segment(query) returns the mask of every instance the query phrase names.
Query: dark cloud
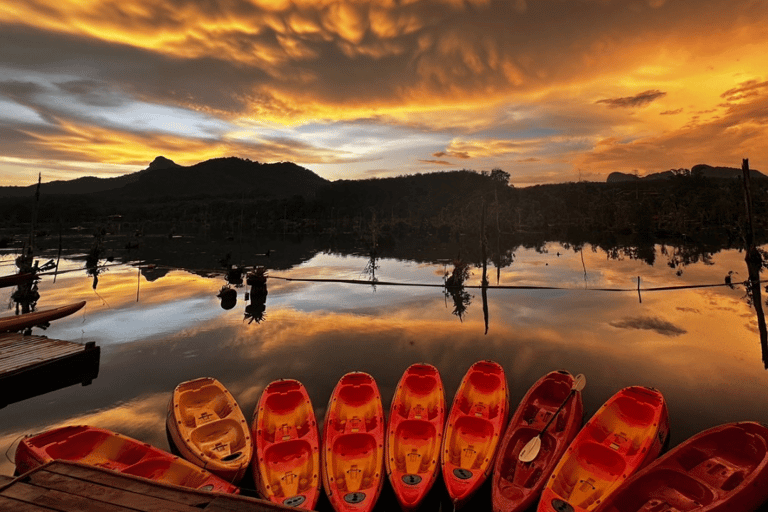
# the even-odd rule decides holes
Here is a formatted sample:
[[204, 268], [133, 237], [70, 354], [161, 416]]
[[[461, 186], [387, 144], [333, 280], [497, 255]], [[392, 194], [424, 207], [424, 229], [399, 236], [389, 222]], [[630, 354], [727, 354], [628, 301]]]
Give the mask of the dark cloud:
[[683, 110], [682, 108], [678, 108], [680, 109], [670, 110], [664, 111], [659, 114], [661, 115], [675, 115], [679, 114], [683, 112]]
[[768, 88], [768, 81], [759, 82], [758, 80], [752, 80], [741, 83], [738, 87], [727, 90], [720, 96], [730, 102], [758, 96], [762, 93], [764, 93], [766, 88]]
[[448, 166], [453, 165], [451, 162], [443, 160], [433, 160], [419, 159], [418, 162], [437, 165], [441, 165]]
[[665, 336], [678, 336], [686, 333], [687, 331], [661, 318], [643, 316], [641, 317], [632, 317], [608, 323], [613, 327], [625, 329], [651, 330]]
[[666, 95], [668, 93], [657, 90], [649, 90], [640, 93], [634, 96], [616, 98], [612, 98], [599, 100], [595, 103], [602, 104], [606, 104], [610, 108], [635, 108], [645, 106], [657, 99]]

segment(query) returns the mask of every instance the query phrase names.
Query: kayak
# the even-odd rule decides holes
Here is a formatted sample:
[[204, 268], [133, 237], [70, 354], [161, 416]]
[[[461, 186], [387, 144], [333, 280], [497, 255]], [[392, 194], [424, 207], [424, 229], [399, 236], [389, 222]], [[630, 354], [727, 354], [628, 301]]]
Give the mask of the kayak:
[[666, 402], [661, 393], [653, 388], [635, 386], [621, 389], [605, 403], [587, 423], [572, 442], [555, 468], [543, 492], [538, 507], [538, 512], [578, 512], [593, 511], [624, 481], [659, 455], [667, 439], [669, 431], [669, 420]]
[[6, 287], [15, 286], [19, 284], [31, 281], [36, 278], [36, 274], [31, 272], [27, 272], [23, 273], [18, 273], [4, 276], [0, 276], [0, 288]]
[[751, 511], [758, 509], [768, 498], [768, 427], [755, 422], [726, 423], [697, 434], [676, 447], [630, 478], [605, 500], [599, 509], [600, 512], [630, 512], [653, 511], [665, 512], [684, 511], [710, 512]]
[[0, 333], [5, 332], [15, 332], [24, 329], [44, 324], [50, 321], [62, 318], [70, 315], [81, 309], [86, 304], [86, 300], [80, 302], [55, 308], [47, 308], [25, 314], [0, 317]]
[[324, 485], [331, 504], [337, 512], [369, 512], [373, 509], [381, 491], [384, 479], [384, 456], [385, 422], [380, 394], [374, 378], [364, 372], [352, 372], [343, 376], [336, 385], [330, 398], [325, 418], [322, 441], [323, 453], [321, 466]]
[[[517, 512], [527, 510], [540, 496], [555, 466], [577, 434], [582, 425], [583, 407], [581, 392], [576, 390], [571, 394], [575, 378], [567, 371], [553, 371], [540, 378], [528, 391], [521, 401], [508, 425], [500, 445], [492, 478], [492, 503], [494, 512]], [[535, 436], [540, 436], [541, 446], [533, 461], [528, 462], [519, 461], [521, 451]]]
[[406, 511], [413, 510], [421, 503], [432, 487], [438, 475], [440, 455], [445, 419], [445, 402], [443, 386], [438, 370], [430, 364], [416, 363], [406, 369], [397, 386], [391, 406], [386, 438], [386, 470], [395, 495], [402, 509]]
[[168, 405], [166, 424], [170, 440], [182, 456], [189, 461], [234, 484], [242, 479], [249, 466], [253, 450], [250, 432], [247, 422], [236, 401], [225, 387], [216, 379], [207, 377], [184, 382], [176, 386]]
[[481, 361], [473, 364], [463, 378], [455, 395], [448, 418], [442, 445], [442, 472], [447, 491], [456, 508], [465, 504], [491, 473], [494, 463], [494, 459], [507, 418], [508, 408], [508, 390], [503, 369], [500, 365], [492, 361]]
[[23, 438], [16, 449], [15, 460], [17, 472], [22, 474], [56, 459], [61, 459], [78, 462], [144, 478], [164, 483], [187, 487], [199, 490], [239, 494], [239, 488], [233, 485], [183, 459], [147, 444], [108, 430], [89, 426], [66, 426]]
[[271, 382], [263, 392], [254, 413], [252, 428], [252, 435], [255, 445], [255, 453], [252, 463], [252, 470], [256, 487], [262, 497], [278, 504], [314, 510], [320, 494], [320, 466], [319, 435], [312, 404], [304, 386], [297, 380], [285, 379]]

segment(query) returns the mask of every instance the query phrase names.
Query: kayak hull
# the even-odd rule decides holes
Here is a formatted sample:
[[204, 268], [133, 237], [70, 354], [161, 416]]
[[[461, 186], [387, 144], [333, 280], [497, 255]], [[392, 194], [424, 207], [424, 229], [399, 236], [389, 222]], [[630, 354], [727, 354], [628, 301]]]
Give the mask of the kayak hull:
[[59, 319], [73, 314], [86, 305], [86, 300], [80, 302], [55, 308], [43, 309], [36, 311], [13, 316], [7, 316], [0, 318], [0, 333], [7, 332], [15, 332], [24, 329], [44, 324], [53, 320]]
[[249, 466], [253, 450], [253, 446], [247, 422], [236, 401], [222, 383], [213, 378], [207, 377], [184, 382], [176, 386], [168, 405], [166, 424], [170, 439], [182, 456], [189, 461], [205, 469], [230, 482], [236, 483], [241, 480]]
[[669, 421], [667, 405], [661, 393], [654, 389], [638, 386], [633, 386], [621, 390], [611, 397], [591, 418], [569, 446], [554, 470], [543, 492], [538, 507], [538, 512], [583, 512], [595, 510], [624, 481], [659, 455], [668, 437]]
[[438, 371], [433, 365], [418, 363], [407, 368], [397, 386], [391, 406], [386, 439], [386, 470], [395, 495], [402, 509], [408, 511], [417, 508], [431, 489], [438, 475], [440, 456], [445, 420], [445, 401], [443, 385]]
[[369, 512], [373, 509], [381, 491], [384, 479], [384, 459], [385, 421], [380, 394], [374, 378], [364, 372], [352, 372], [343, 376], [337, 384], [330, 398], [324, 422], [321, 466], [324, 486], [330, 502], [337, 512]]
[[[554, 371], [540, 378], [528, 391], [521, 401], [509, 423], [501, 442], [492, 478], [492, 503], [494, 512], [517, 512], [526, 510], [538, 499], [554, 468], [581, 427], [583, 414], [583, 402], [581, 392], [576, 390], [569, 399], [575, 378], [567, 371]], [[541, 447], [535, 459], [530, 462], [520, 462], [519, 457], [522, 448], [532, 439], [540, 434]], [[567, 402], [545, 432], [540, 433], [566, 398]]]
[[505, 376], [502, 366], [492, 361], [481, 361], [472, 365], [463, 378], [455, 395], [448, 418], [443, 439], [442, 454], [442, 474], [448, 493], [456, 508], [463, 506], [486, 480], [493, 468], [495, 455], [506, 423], [508, 411], [508, 390]]
[[251, 433], [255, 443], [255, 453], [252, 463], [252, 470], [256, 487], [262, 497], [278, 504], [313, 510], [317, 503], [320, 491], [320, 463], [319, 434], [312, 404], [304, 386], [297, 380], [285, 379], [272, 382], [264, 390], [254, 413]]
[[754, 422], [724, 424], [699, 433], [677, 446], [626, 481], [599, 507], [599, 512], [689, 511], [706, 512], [746, 511], [755, 510], [768, 500], [768, 427]]
[[53, 460], [60, 459], [78, 462], [169, 484], [201, 490], [236, 494], [240, 492], [238, 488], [207, 471], [185, 460], [150, 445], [108, 430], [89, 426], [66, 426], [23, 438], [18, 445], [15, 456], [17, 472], [22, 474]]

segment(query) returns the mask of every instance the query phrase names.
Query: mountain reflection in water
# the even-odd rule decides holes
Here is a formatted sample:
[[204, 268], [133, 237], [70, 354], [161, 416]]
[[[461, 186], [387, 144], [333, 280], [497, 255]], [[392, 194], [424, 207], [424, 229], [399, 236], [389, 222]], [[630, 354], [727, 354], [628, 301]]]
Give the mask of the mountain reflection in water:
[[[768, 423], [768, 373], [764, 368], [758, 322], [744, 284], [748, 274], [743, 253], [733, 249], [701, 251], [669, 246], [603, 248], [597, 245], [549, 243], [504, 248], [506, 266], [495, 266], [490, 255], [488, 274], [497, 277], [490, 286], [482, 287], [482, 270], [471, 250], [462, 252], [468, 273], [457, 287], [463, 311], [458, 316], [455, 295], [444, 286], [459, 252], [452, 246], [432, 246], [409, 257], [380, 249], [373, 262], [369, 248], [341, 253], [330, 250], [317, 240], [261, 240], [258, 248], [205, 244], [196, 239], [157, 239], [130, 253], [131, 261], [140, 261], [140, 278], [131, 262], [108, 267], [110, 272], [100, 272], [97, 286], [83, 263], [86, 246], [63, 256], [56, 282], [45, 275], [38, 285], [40, 307], [88, 300], [86, 308], [74, 316], [53, 322], [44, 334], [52, 338], [95, 343], [101, 347], [100, 376], [87, 387], [73, 386], [7, 406], [0, 414], [0, 450], [6, 451], [23, 435], [62, 425], [86, 423], [111, 429], [168, 450], [164, 424], [167, 402], [177, 383], [203, 376], [214, 376], [226, 385], [249, 417], [267, 383], [280, 378], [296, 378], [306, 386], [318, 417], [322, 419], [331, 390], [344, 373], [360, 369], [375, 376], [387, 409], [401, 374], [413, 362], [429, 362], [440, 370], [449, 403], [464, 373], [476, 360], [491, 359], [503, 365], [508, 379], [512, 409], [537, 379], [555, 368], [587, 375], [589, 383], [583, 394], [587, 418], [619, 388], [639, 384], [661, 389], [669, 403], [673, 446], [703, 429], [730, 421], [751, 420]], [[229, 251], [233, 264], [266, 271], [266, 287], [245, 277], [241, 286], [228, 283], [220, 260]], [[639, 275], [642, 288], [723, 283], [719, 287], [643, 292], [639, 302], [636, 288]], [[238, 297], [233, 308], [222, 308], [218, 293], [228, 284]], [[303, 278], [369, 281], [368, 285], [298, 280]], [[0, 474], [11, 475], [13, 463], [0, 460]], [[563, 289], [506, 289], [493, 286], [558, 287]], [[386, 282], [434, 285], [430, 286], [387, 286]], [[622, 288], [624, 292], [603, 292], [595, 288]], [[127, 260], [115, 249], [114, 264]], [[9, 304], [11, 291], [3, 290], [3, 300]], [[109, 240], [104, 240], [103, 252], [109, 254]], [[11, 261], [13, 254], [5, 253], [1, 262]], [[733, 288], [724, 285], [729, 274]]]

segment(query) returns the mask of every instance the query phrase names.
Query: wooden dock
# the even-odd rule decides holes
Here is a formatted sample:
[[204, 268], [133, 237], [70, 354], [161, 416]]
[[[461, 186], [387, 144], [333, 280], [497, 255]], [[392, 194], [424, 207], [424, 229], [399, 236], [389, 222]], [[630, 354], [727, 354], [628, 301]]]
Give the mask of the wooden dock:
[[0, 408], [12, 403], [75, 384], [89, 385], [98, 375], [100, 349], [93, 341], [84, 344], [47, 338], [43, 336], [29, 335], [14, 333], [1, 333], [0, 338], [0, 389], [4, 390], [0, 397]]
[[185, 512], [268, 512], [297, 510], [250, 497], [207, 492], [159, 483], [134, 476], [73, 462], [57, 460], [46, 464], [14, 479], [0, 476], [0, 512], [133, 512], [142, 511], [153, 512], [162, 511]]

